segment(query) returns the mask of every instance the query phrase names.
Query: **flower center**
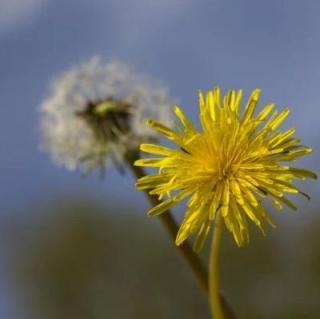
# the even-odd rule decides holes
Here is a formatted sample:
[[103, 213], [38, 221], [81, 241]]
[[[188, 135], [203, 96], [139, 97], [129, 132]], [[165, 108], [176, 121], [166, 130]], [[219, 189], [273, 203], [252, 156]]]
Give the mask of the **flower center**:
[[91, 102], [88, 102], [84, 109], [84, 110], [77, 112], [76, 115], [83, 119], [91, 129], [97, 141], [104, 144], [111, 141], [115, 142], [119, 140], [121, 136], [122, 136], [130, 131], [130, 122], [131, 114], [130, 112], [132, 107], [129, 103], [109, 97], [104, 100], [100, 100]]
[[233, 175], [234, 172], [233, 165], [231, 164], [228, 165], [223, 167], [222, 170], [220, 177], [222, 179], [229, 179], [231, 175]]

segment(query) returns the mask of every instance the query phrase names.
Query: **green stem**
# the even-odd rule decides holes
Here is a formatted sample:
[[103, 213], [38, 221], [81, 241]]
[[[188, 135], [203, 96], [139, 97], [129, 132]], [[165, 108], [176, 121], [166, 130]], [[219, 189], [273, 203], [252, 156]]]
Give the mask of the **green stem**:
[[[191, 247], [186, 240], [184, 243], [179, 246], [174, 246], [178, 249], [189, 265], [193, 272], [201, 289], [207, 294], [208, 290], [208, 281], [207, 283], [208, 274], [206, 269], [203, 264], [198, 255], [194, 253]], [[169, 235], [173, 242], [175, 242], [176, 235], [178, 231], [178, 227], [170, 212], [171, 211], [167, 211], [159, 216], [162, 223], [166, 229]], [[133, 163], [134, 161], [132, 159], [128, 159], [128, 164], [136, 178], [140, 178], [146, 175], [141, 167], [134, 166]], [[148, 199], [153, 206], [158, 205], [160, 202], [157, 196], [151, 195], [147, 192], [145, 192]]]
[[212, 239], [211, 250], [209, 260], [209, 301], [211, 309], [212, 314], [214, 319], [226, 319], [224, 313], [222, 304], [219, 292], [219, 259], [221, 242], [222, 228], [222, 221], [221, 214], [222, 213], [218, 212], [216, 217], [216, 221]]

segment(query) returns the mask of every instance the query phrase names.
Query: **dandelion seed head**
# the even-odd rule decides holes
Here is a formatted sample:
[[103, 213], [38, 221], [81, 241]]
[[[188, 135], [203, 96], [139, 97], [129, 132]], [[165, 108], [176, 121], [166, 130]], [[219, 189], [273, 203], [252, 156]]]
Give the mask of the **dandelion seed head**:
[[142, 151], [160, 156], [138, 160], [134, 165], [157, 168], [158, 173], [140, 178], [136, 185], [138, 189], [147, 190], [164, 201], [150, 210], [149, 215], [159, 215], [183, 199], [188, 197], [187, 210], [176, 239], [177, 246], [194, 233], [198, 235], [193, 248], [200, 251], [210, 230], [213, 221], [218, 213], [222, 215], [226, 228], [231, 232], [238, 246], [243, 246], [249, 242], [248, 220], [252, 221], [265, 234], [264, 224], [274, 225], [263, 203], [268, 200], [278, 209], [282, 209], [283, 205], [296, 209], [295, 205], [287, 198], [287, 193], [306, 195], [293, 184], [296, 179], [317, 178], [314, 173], [305, 169], [289, 166], [289, 163], [311, 152], [311, 148], [300, 144], [300, 139], [294, 136], [295, 129], [281, 131], [277, 129], [289, 114], [289, 108], [282, 111], [276, 110], [273, 103], [267, 105], [255, 115], [260, 95], [259, 88], [253, 91], [243, 111], [241, 111], [242, 91], [230, 91], [223, 97], [219, 88], [215, 88], [204, 95], [201, 91], [199, 95], [200, 119], [202, 130], [198, 130], [187, 118], [178, 106], [174, 106], [174, 112], [180, 121], [175, 131], [154, 120], [148, 122], [150, 126], [179, 147], [174, 149], [154, 144], [141, 144]]
[[[153, 117], [169, 125], [171, 117], [169, 109], [172, 103], [166, 88], [150, 79], [134, 71], [131, 67], [118, 61], [105, 62], [99, 57], [94, 57], [89, 61], [65, 72], [53, 82], [49, 95], [43, 102], [41, 106], [42, 117], [40, 122], [43, 135], [43, 147], [49, 151], [56, 163], [73, 170], [83, 165], [89, 170], [108, 165], [115, 162], [121, 163], [124, 153], [130, 150], [136, 149], [141, 142], [154, 140], [157, 135], [154, 131], [144, 125], [146, 118]], [[105, 134], [104, 138], [96, 129], [100, 127]], [[128, 106], [126, 118], [123, 109], [124, 105]], [[125, 130], [117, 121], [120, 117], [121, 125], [126, 125]], [[111, 119], [117, 122], [116, 125]], [[101, 138], [97, 139], [98, 134]]]

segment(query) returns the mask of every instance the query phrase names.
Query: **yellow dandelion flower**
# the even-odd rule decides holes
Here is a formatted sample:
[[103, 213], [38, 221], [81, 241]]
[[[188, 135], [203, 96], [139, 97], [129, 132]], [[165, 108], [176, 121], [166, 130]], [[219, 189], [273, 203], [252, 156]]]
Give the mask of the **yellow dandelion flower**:
[[179, 107], [175, 106], [173, 111], [180, 120], [175, 131], [152, 120], [148, 121], [149, 126], [162, 134], [169, 140], [178, 145], [178, 150], [152, 144], [142, 144], [140, 148], [144, 152], [160, 155], [160, 158], [148, 158], [137, 160], [134, 165], [158, 168], [158, 173], [140, 178], [135, 186], [139, 189], [145, 190], [165, 200], [150, 210], [148, 215], [159, 215], [188, 196], [187, 211], [176, 238], [176, 244], [180, 245], [192, 233], [197, 233], [197, 238], [194, 245], [195, 250], [201, 249], [210, 229], [211, 225], [217, 214], [221, 214], [226, 227], [232, 234], [238, 246], [248, 244], [249, 234], [247, 220], [251, 220], [264, 233], [264, 222], [274, 226], [261, 200], [269, 200], [278, 209], [282, 209], [283, 204], [295, 209], [295, 205], [284, 195], [288, 193], [299, 194], [309, 197], [293, 184], [294, 179], [317, 178], [316, 174], [308, 170], [290, 166], [285, 164], [311, 152], [311, 148], [300, 144], [300, 139], [294, 137], [295, 128], [284, 131], [276, 130], [289, 114], [289, 109], [278, 112], [272, 103], [267, 105], [255, 116], [255, 111], [261, 91], [257, 89], [253, 91], [242, 113], [241, 110], [242, 90], [236, 91], [231, 90], [223, 98], [219, 87], [209, 90], [205, 96], [199, 92], [200, 121], [202, 127], [200, 131], [190, 122]]

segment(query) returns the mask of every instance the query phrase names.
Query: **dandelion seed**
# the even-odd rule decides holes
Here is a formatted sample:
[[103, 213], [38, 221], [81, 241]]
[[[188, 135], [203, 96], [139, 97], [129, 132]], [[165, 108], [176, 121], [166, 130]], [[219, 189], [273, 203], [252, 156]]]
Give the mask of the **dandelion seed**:
[[151, 144], [141, 144], [141, 151], [158, 155], [161, 157], [136, 160], [134, 165], [157, 168], [158, 173], [140, 178], [135, 187], [167, 199], [149, 211], [149, 215], [159, 215], [187, 197], [187, 210], [176, 239], [176, 244], [179, 245], [193, 233], [198, 234], [194, 246], [195, 250], [201, 250], [213, 221], [220, 213], [226, 227], [232, 234], [238, 246], [243, 246], [249, 242], [248, 220], [252, 221], [264, 233], [264, 223], [273, 224], [261, 200], [270, 200], [277, 209], [282, 209], [283, 204], [295, 210], [295, 205], [286, 197], [286, 193], [306, 195], [293, 184], [294, 179], [317, 178], [313, 172], [300, 168], [288, 166], [284, 163], [294, 161], [298, 158], [311, 152], [311, 148], [300, 144], [300, 140], [293, 136], [295, 130], [280, 131], [276, 130], [289, 114], [288, 108], [279, 113], [272, 104], [267, 104], [258, 115], [254, 115], [260, 94], [259, 88], [253, 91], [243, 112], [241, 112], [242, 91], [229, 91], [222, 99], [220, 88], [216, 88], [203, 95], [200, 91], [199, 98], [201, 131], [197, 130], [178, 106], [174, 106], [174, 112], [181, 122], [175, 131], [153, 120], [148, 121], [149, 126], [177, 145], [177, 149]]
[[160, 121], [169, 123], [170, 119], [169, 109], [171, 104], [166, 88], [154, 83], [142, 75], [138, 74], [128, 66], [117, 61], [105, 62], [99, 57], [95, 57], [88, 62], [69, 70], [61, 75], [53, 84], [49, 97], [44, 100], [41, 107], [42, 116], [41, 125], [43, 136], [43, 145], [51, 154], [55, 162], [72, 170], [82, 166], [88, 171], [98, 168], [102, 169], [112, 163], [121, 169], [123, 156], [126, 152], [138, 149], [139, 143], [154, 141], [156, 136], [155, 132], [144, 125], [145, 118], [154, 117]]

